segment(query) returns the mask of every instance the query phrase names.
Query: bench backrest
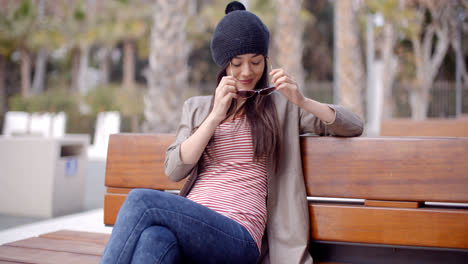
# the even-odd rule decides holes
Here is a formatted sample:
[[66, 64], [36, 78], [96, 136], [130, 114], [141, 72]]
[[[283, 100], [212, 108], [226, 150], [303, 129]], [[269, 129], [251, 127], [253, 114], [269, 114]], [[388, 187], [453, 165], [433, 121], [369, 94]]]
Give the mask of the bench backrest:
[[396, 119], [382, 120], [381, 124], [380, 133], [381, 136], [392, 136], [396, 137], [407, 136], [418, 136], [441, 137], [468, 137], [468, 118], [447, 119], [443, 119], [433, 118], [424, 120], [400, 119]]
[[[468, 203], [468, 138], [394, 138], [390, 137], [364, 138], [302, 137], [301, 141], [303, 166], [309, 204], [312, 240], [349, 242], [468, 249], [468, 208], [443, 208], [433, 207], [439, 202]], [[113, 225], [119, 209], [129, 191], [134, 188], [149, 188], [163, 190], [179, 190], [183, 183], [175, 183], [168, 180], [164, 173], [164, 163], [166, 147], [174, 141], [174, 135], [162, 134], [117, 134], [110, 137], [108, 152], [105, 184], [107, 188], [105, 199], [105, 224]], [[432, 207], [428, 207], [428, 202], [432, 202]]]

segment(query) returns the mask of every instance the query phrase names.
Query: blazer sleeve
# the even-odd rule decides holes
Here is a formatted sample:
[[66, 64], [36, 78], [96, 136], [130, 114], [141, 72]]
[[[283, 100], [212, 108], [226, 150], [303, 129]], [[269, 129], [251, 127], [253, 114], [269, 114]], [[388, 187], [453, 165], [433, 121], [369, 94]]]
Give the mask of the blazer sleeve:
[[320, 136], [340, 136], [347, 137], [360, 136], [363, 131], [363, 122], [359, 116], [341, 106], [329, 104], [328, 106], [335, 111], [336, 118], [334, 122], [330, 124], [326, 123], [307, 111], [299, 107], [300, 123], [300, 134], [312, 132]]
[[176, 133], [176, 138], [175, 142], [168, 147], [166, 151], [165, 164], [165, 173], [171, 181], [179, 181], [183, 179], [188, 176], [196, 164], [186, 164], [181, 160], [180, 151], [180, 146], [191, 134], [193, 127], [193, 117], [194, 111], [190, 105], [190, 99], [184, 103], [181, 118], [181, 120]]

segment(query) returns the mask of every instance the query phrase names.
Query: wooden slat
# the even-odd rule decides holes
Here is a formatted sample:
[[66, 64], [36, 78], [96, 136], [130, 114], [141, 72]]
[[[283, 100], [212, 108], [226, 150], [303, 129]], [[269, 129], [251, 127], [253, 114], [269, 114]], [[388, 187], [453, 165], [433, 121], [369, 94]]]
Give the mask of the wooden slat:
[[72, 240], [55, 239], [40, 237], [34, 237], [32, 238], [26, 239], [6, 244], [6, 246], [26, 248], [65, 252], [81, 254], [101, 256], [105, 248], [105, 244]]
[[16, 262], [6, 261], [0, 260], [0, 264], [17, 264], [22, 262]]
[[53, 232], [41, 235], [38, 237], [47, 238], [78, 241], [91, 242], [101, 244], [107, 244], [108, 240], [109, 240], [110, 234], [99, 233], [91, 232], [76, 231], [68, 230], [62, 230], [54, 232]]
[[311, 225], [311, 238], [315, 240], [381, 244], [434, 247], [468, 249], [468, 210], [444, 209], [414, 209], [392, 208], [381, 208], [360, 206], [340, 205], [310, 204], [309, 209]]
[[302, 160], [307, 191], [308, 196], [351, 198], [359, 198], [379, 200], [412, 201], [468, 202], [468, 138], [394, 138], [390, 137], [372, 138], [301, 137]]
[[57, 264], [61, 264], [65, 263], [70, 264], [95, 264], [99, 263], [101, 256], [79, 254], [66, 252], [52, 251], [36, 249], [16, 247], [6, 246], [0, 246], [0, 260], [5, 261], [25, 263]]
[[110, 136], [109, 143], [106, 170], [105, 184], [107, 187], [128, 188], [133, 188], [170, 189], [181, 189], [183, 182], [176, 183], [169, 180], [164, 172], [165, 153], [168, 146], [175, 141], [175, 136], [171, 134], [116, 134]]
[[122, 188], [108, 187], [106, 190], [107, 193], [125, 194], [127, 194], [133, 189], [131, 188]]
[[127, 196], [126, 194], [120, 194], [106, 193], [104, 199], [104, 224], [107, 225], [114, 225], [119, 211], [121, 207]]
[[417, 121], [418, 120], [404, 119], [392, 119], [388, 120], [383, 120], [381, 124], [381, 136], [419, 136], [442, 137], [468, 137], [468, 119], [429, 119]]
[[395, 201], [390, 201], [372, 200], [365, 200], [364, 204], [365, 206], [384, 207], [388, 207], [407, 208], [419, 208], [421, 203], [417, 202], [413, 202]]

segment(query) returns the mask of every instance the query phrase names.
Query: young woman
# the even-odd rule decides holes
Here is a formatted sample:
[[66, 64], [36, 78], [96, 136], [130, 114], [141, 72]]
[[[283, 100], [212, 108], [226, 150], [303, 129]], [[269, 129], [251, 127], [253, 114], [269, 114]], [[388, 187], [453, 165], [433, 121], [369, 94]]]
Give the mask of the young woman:
[[[130, 192], [120, 211], [110, 239], [103, 255], [102, 263], [253, 263], [260, 262], [281, 263], [311, 263], [312, 259], [308, 252], [309, 226], [306, 196], [301, 164], [299, 135], [306, 132], [313, 132], [319, 135], [358, 136], [362, 133], [363, 125], [359, 117], [339, 106], [323, 104], [303, 96], [293, 78], [282, 69], [268, 70], [269, 31], [260, 19], [237, 2], [232, 2], [227, 7], [225, 16], [216, 27], [211, 43], [211, 49], [214, 60], [221, 68], [213, 96], [199, 96], [188, 99], [184, 104], [176, 141], [167, 149], [165, 169], [167, 176], [174, 181], [179, 181], [189, 176], [179, 196], [153, 190], [137, 189]], [[270, 77], [273, 86], [268, 86]]]

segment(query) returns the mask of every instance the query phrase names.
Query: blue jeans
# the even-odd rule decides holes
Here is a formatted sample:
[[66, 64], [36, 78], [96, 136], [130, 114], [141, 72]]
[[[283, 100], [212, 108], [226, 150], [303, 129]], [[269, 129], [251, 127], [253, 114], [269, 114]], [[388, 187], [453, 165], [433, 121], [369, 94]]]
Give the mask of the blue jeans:
[[255, 263], [259, 255], [258, 247], [248, 231], [239, 223], [208, 208], [183, 197], [159, 191], [146, 189], [134, 189], [129, 194], [120, 210], [109, 241], [104, 251], [101, 263], [231, 263]]

